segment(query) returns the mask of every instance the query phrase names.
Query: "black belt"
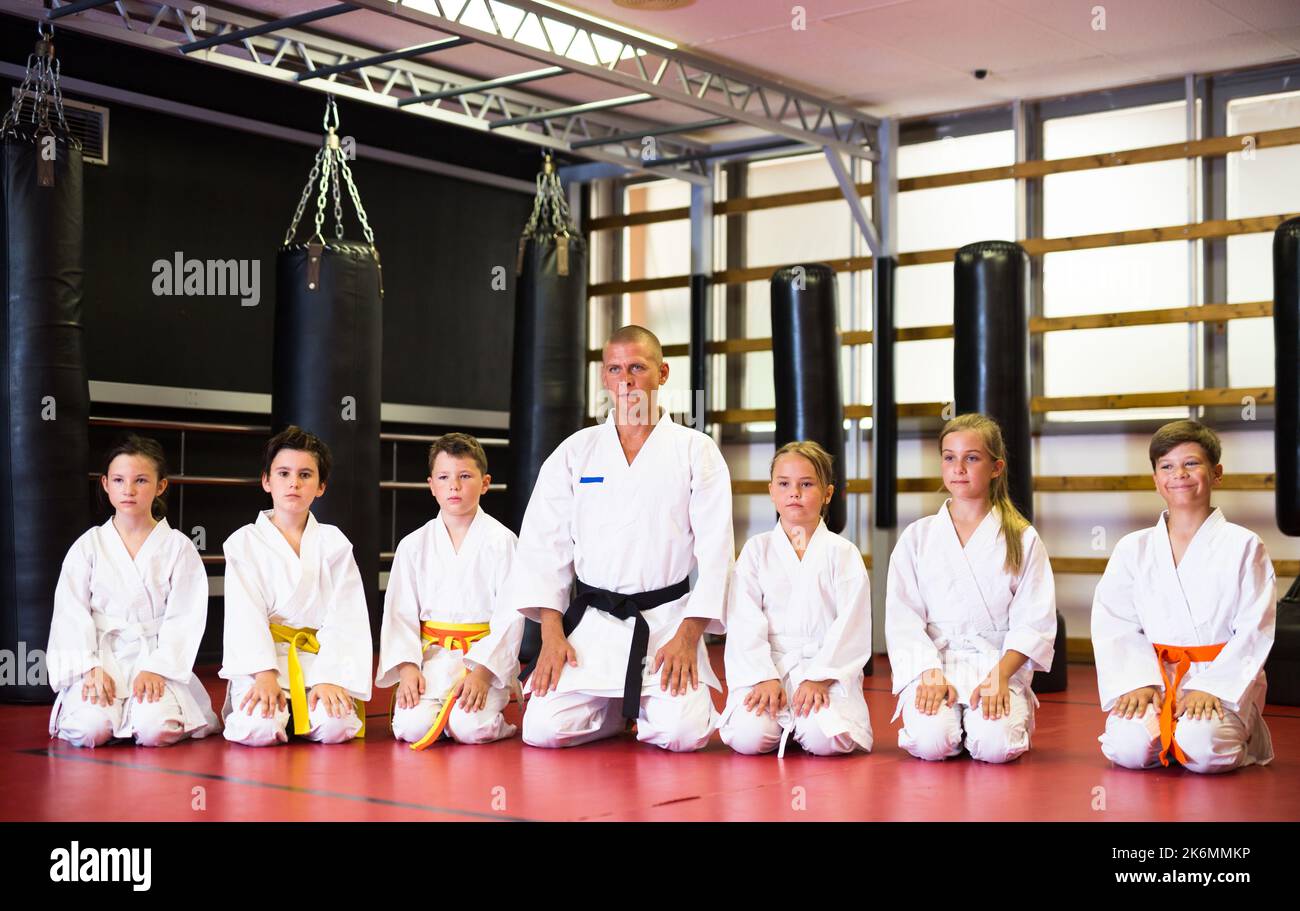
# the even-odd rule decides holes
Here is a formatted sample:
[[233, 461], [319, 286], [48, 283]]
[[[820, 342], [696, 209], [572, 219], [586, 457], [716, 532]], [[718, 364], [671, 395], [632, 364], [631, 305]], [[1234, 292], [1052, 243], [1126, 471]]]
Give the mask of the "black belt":
[[620, 619], [635, 619], [635, 624], [626, 672], [622, 710], [622, 716], [634, 720], [638, 717], [644, 663], [648, 653], [649, 627], [641, 613], [681, 598], [689, 592], [689, 578], [673, 585], [649, 592], [624, 594], [596, 588], [577, 579], [574, 595], [564, 616], [563, 631], [567, 639], [585, 616], [586, 608], [593, 607]]

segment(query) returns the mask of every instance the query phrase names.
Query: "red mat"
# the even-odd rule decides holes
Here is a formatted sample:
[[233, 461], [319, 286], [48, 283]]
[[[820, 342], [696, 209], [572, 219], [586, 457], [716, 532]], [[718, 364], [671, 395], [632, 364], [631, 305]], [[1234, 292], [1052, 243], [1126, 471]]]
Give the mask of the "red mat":
[[[1270, 707], [1266, 713], [1278, 757], [1272, 764], [1208, 778], [1175, 768], [1139, 772], [1110, 767], [1096, 744], [1104, 719], [1096, 704], [1095, 674], [1090, 666], [1071, 666], [1068, 692], [1042, 696], [1031, 752], [1010, 765], [991, 766], [962, 757], [936, 764], [917, 760], [898, 749], [886, 661], [877, 656], [876, 674], [865, 683], [877, 745], [874, 753], [832, 758], [812, 757], [792, 747], [785, 758], [737, 756], [715, 737], [705, 751], [674, 755], [636, 742], [633, 735], [565, 750], [531, 749], [516, 737], [496, 744], [468, 746], [444, 741], [420, 754], [393, 740], [386, 724], [387, 693], [375, 694], [366, 740], [333, 747], [294, 741], [286, 746], [253, 750], [229, 744], [219, 736], [157, 750], [118, 744], [83, 751], [48, 738], [46, 707], [0, 706], [0, 820], [385, 821], [472, 820], [770, 820], [905, 821], [950, 820], [1243, 821], [1300, 819], [1300, 708]], [[202, 674], [218, 705], [223, 689], [212, 668]], [[517, 705], [506, 714], [518, 724]]]

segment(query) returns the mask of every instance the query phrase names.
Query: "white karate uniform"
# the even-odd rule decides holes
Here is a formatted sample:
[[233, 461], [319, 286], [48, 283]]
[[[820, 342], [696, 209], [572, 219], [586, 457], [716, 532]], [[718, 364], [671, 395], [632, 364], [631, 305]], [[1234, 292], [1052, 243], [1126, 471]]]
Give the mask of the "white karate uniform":
[[[192, 669], [205, 628], [208, 604], [208, 580], [194, 543], [160, 519], [133, 559], [111, 520], [88, 530], [75, 542], [65, 557], [56, 590], [47, 656], [49, 681], [58, 694], [49, 722], [49, 733], [77, 746], [96, 747], [113, 737], [132, 738], [143, 746], [168, 746], [186, 737], [203, 738], [221, 727], [206, 691]], [[115, 698], [112, 707], [95, 704], [82, 699], [83, 675], [98, 666], [113, 680]], [[145, 670], [166, 678], [163, 697], [155, 702], [139, 702], [131, 695], [136, 676]]]
[[[543, 464], [524, 518], [510, 586], [512, 601], [527, 618], [538, 620], [542, 608], [565, 612], [575, 577], [590, 585], [619, 593], [642, 593], [674, 585], [696, 572], [690, 593], [642, 614], [650, 629], [647, 659], [643, 668], [637, 739], [676, 752], [702, 748], [716, 728], [718, 716], [707, 688], [722, 688], [710, 666], [702, 635], [696, 652], [700, 686], [674, 697], [660, 687], [660, 675], [653, 672], [655, 652], [673, 637], [684, 617], [707, 618], [707, 632], [724, 633], [726, 590], [734, 558], [730, 474], [713, 439], [662, 415], [630, 466], [625, 458], [611, 413], [605, 422], [570, 435]], [[635, 620], [622, 620], [590, 607], [569, 639], [579, 665], [563, 667], [556, 689], [529, 701], [523, 724], [523, 741], [534, 746], [571, 746], [619, 733], [626, 727], [620, 710]]]
[[[463, 743], [485, 743], [514, 735], [516, 728], [505, 721], [502, 713], [517, 682], [524, 618], [503, 595], [517, 542], [515, 534], [480, 508], [475, 514], [457, 553], [441, 514], [398, 542], [385, 597], [377, 687], [388, 688], [400, 682], [399, 666], [407, 661], [420, 667], [427, 687], [416, 707], [394, 709], [392, 724], [395, 738], [409, 742], [419, 741], [431, 728], [448, 692], [466, 672], [483, 666], [494, 678], [483, 709], [467, 713], [456, 704], [449, 713], [445, 735]], [[455, 624], [490, 623], [490, 635], [472, 644], [467, 654], [432, 643], [424, 649], [420, 631], [423, 621]]]
[[[886, 636], [895, 694], [900, 694], [894, 717], [904, 717], [898, 746], [921, 759], [940, 760], [959, 754], [964, 730], [966, 748], [974, 759], [996, 763], [1011, 761], [1029, 749], [1037, 701], [1031, 688], [1033, 674], [1051, 669], [1057, 626], [1053, 577], [1045, 547], [1032, 525], [1022, 533], [1023, 560], [1018, 576], [1005, 570], [1005, 543], [997, 508], [991, 509], [963, 548], [945, 502], [936, 514], [913, 522], [901, 535], [890, 559], [886, 602]], [[971, 695], [1005, 654], [1013, 649], [1029, 658], [1009, 680], [1011, 711], [998, 719], [984, 719], [982, 706], [970, 709]], [[935, 715], [924, 715], [916, 706], [916, 691], [923, 671], [940, 668], [958, 695], [954, 706], [943, 705]]]
[[[1261, 539], [1248, 529], [1229, 523], [1217, 507], [1196, 532], [1178, 566], [1174, 566], [1165, 511], [1155, 526], [1129, 534], [1118, 542], [1094, 594], [1092, 637], [1102, 709], [1109, 712], [1122, 694], [1150, 685], [1166, 696], [1155, 644], [1180, 647], [1227, 644], [1213, 662], [1192, 662], [1180, 684], [1180, 693], [1196, 689], [1218, 697], [1226, 711], [1224, 719], [1178, 719], [1174, 739], [1188, 759], [1187, 768], [1197, 772], [1221, 772], [1252, 764], [1267, 764], [1273, 757], [1271, 738], [1263, 717], [1266, 693], [1264, 663], [1273, 644], [1276, 610], [1275, 573]], [[1160, 765], [1159, 713], [1153, 702], [1143, 716], [1129, 719], [1109, 714], [1101, 741], [1103, 755], [1118, 765], [1140, 769]], [[1169, 681], [1174, 681], [1174, 666], [1167, 666]], [[1175, 762], [1172, 746], [1168, 760]]]
[[[739, 753], [766, 753], [783, 746], [790, 734], [809, 752], [823, 756], [871, 750], [872, 732], [863, 690], [864, 666], [871, 656], [870, 583], [859, 549], [820, 522], [800, 560], [779, 521], [774, 530], [757, 535], [745, 545], [736, 566], [728, 602], [725, 664], [729, 693], [720, 724], [720, 738]], [[778, 679], [789, 700], [804, 680], [834, 680], [829, 692], [830, 704], [808, 715], [797, 718], [789, 704], [775, 718], [745, 709], [745, 698], [756, 684]]]
[[[371, 696], [372, 638], [362, 582], [350, 542], [336, 526], [321, 524], [309, 513], [298, 555], [270, 520], [271, 509], [260, 513], [254, 523], [236, 530], [226, 541], [224, 660], [219, 676], [231, 682], [222, 712], [227, 740], [252, 747], [287, 742], [289, 684], [287, 643], [273, 641], [270, 624], [316, 629], [320, 648], [316, 655], [298, 650], [307, 690], [320, 683], [339, 685], [352, 697], [366, 703]], [[351, 740], [361, 730], [362, 720], [351, 702], [343, 718], [331, 718], [322, 700], [309, 713], [309, 739], [328, 744]], [[264, 719], [260, 705], [251, 715], [238, 708], [258, 672], [276, 669], [287, 706]]]

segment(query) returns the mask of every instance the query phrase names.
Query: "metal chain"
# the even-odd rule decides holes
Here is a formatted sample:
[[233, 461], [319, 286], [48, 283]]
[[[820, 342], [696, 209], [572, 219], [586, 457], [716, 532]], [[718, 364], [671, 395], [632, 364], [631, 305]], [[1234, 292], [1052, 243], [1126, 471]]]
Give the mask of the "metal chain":
[[[553, 238], [577, 236], [578, 230], [571, 217], [566, 197], [549, 151], [545, 155], [542, 171], [538, 173], [535, 183], [537, 189], [533, 210], [523, 232], [524, 237], [538, 238], [545, 236]], [[544, 229], [549, 229], [549, 233], [544, 233]]]
[[309, 239], [324, 243], [323, 230], [326, 215], [327, 195], [332, 195], [336, 239], [342, 241], [344, 237], [341, 179], [346, 182], [349, 194], [360, 221], [366, 241], [373, 246], [374, 236], [338, 137], [339, 115], [334, 96], [328, 96], [323, 123], [325, 134], [284, 242], [286, 247], [292, 243], [313, 187], [317, 189], [314, 235]]
[[61, 87], [61, 64], [54, 56], [53, 26], [43, 22], [37, 22], [38, 40], [33, 51], [28, 57], [24, 79], [8, 111], [0, 123], [0, 134], [15, 136], [22, 121], [22, 103], [29, 95], [33, 101], [30, 120], [35, 127], [34, 136], [55, 135], [56, 131], [50, 120], [52, 106], [63, 139], [78, 149], [82, 147], [79, 139], [71, 133], [66, 120]]

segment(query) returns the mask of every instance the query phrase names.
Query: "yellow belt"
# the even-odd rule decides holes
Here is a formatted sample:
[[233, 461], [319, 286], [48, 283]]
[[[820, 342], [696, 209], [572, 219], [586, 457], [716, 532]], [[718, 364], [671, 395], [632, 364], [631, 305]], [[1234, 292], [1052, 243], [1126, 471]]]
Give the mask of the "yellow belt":
[[[486, 637], [490, 631], [489, 623], [453, 624], [427, 621], [422, 624], [421, 635], [424, 649], [435, 643], [441, 647], [467, 653], [473, 643]], [[411, 750], [422, 751], [438, 739], [446, 728], [453, 703], [451, 696], [468, 673], [463, 667], [461, 673], [447, 693], [429, 731], [419, 740], [411, 745]]]
[[[272, 623], [270, 629], [274, 642], [281, 642], [289, 644], [288, 663], [289, 687], [295, 735], [306, 735], [310, 730], [306, 685], [298, 650], [318, 655], [320, 647], [316, 629], [291, 627]], [[357, 736], [365, 737], [365, 703], [358, 699], [354, 699], [358, 716], [361, 721], [361, 728]]]

